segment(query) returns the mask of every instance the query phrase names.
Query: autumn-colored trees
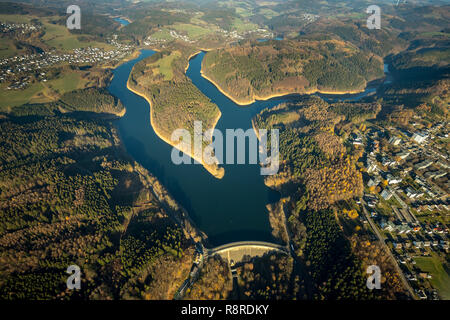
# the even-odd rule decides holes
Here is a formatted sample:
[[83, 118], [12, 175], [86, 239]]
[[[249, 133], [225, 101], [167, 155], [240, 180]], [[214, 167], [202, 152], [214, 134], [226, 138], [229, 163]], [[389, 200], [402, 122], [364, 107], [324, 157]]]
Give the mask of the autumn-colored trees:
[[[296, 103], [284, 104], [272, 109], [261, 112], [254, 120], [256, 128], [278, 128], [280, 132], [280, 158], [282, 162], [280, 172], [274, 177], [268, 178], [267, 182], [279, 182], [278, 187], [282, 190], [289, 190], [290, 203], [286, 204], [288, 215], [288, 226], [290, 233], [290, 241], [299, 260], [305, 262], [308, 275], [316, 288], [313, 292], [313, 297], [319, 299], [370, 299], [374, 297], [365, 285], [364, 269], [360, 259], [356, 257], [337, 220], [333, 208], [336, 202], [349, 200], [362, 195], [363, 187], [361, 174], [356, 165], [361, 153], [345, 147], [336, 126], [344, 127], [348, 124], [349, 130], [356, 124], [363, 130], [360, 122], [373, 116], [381, 110], [379, 104], [346, 104], [342, 103], [331, 105], [318, 98], [311, 97], [303, 99]], [[359, 216], [356, 210], [350, 210], [344, 213], [353, 220]]]
[[261, 257], [257, 257], [246, 263], [238, 269], [238, 290], [239, 298], [244, 299], [282, 299], [293, 298], [295, 294], [292, 287], [294, 283], [290, 280], [293, 272], [293, 259], [284, 255], [273, 253], [269, 253]]
[[371, 265], [378, 265], [382, 271], [382, 275], [381, 279], [382, 287], [380, 295], [389, 299], [395, 299], [404, 296], [405, 291], [399, 275], [394, 266], [393, 263], [388, 254], [378, 242], [369, 241], [367, 236], [363, 236], [362, 238], [358, 238], [355, 236], [350, 237], [350, 243], [353, 251], [362, 262], [364, 267], [366, 268]]
[[[278, 128], [280, 132], [280, 148], [281, 170], [276, 176], [267, 178], [268, 184], [285, 183], [287, 179], [277, 179], [277, 177], [289, 177], [295, 181], [301, 181], [306, 187], [309, 193], [308, 207], [317, 210], [326, 208], [336, 201], [348, 199], [360, 195], [363, 188], [361, 174], [355, 165], [357, 157], [348, 153], [340, 139], [334, 132], [335, 125], [342, 122], [349, 121], [346, 117], [351, 117], [353, 106], [345, 106], [341, 104], [335, 109], [334, 105], [330, 105], [321, 99], [314, 97], [302, 99], [298, 103], [284, 104], [270, 110], [263, 110], [254, 120], [257, 128]], [[369, 113], [377, 112], [379, 105], [369, 105], [362, 109]], [[364, 112], [360, 110], [357, 117], [364, 117]]]
[[[116, 130], [110, 122], [78, 117], [74, 118], [43, 112], [52, 108], [37, 108], [35, 116], [7, 118], [0, 122], [0, 261], [0, 299], [48, 299], [67, 298], [75, 296], [107, 299], [123, 297], [142, 298], [145, 293], [159, 294], [167, 300], [174, 292], [173, 285], [181, 284], [185, 275], [176, 276], [183, 261], [187, 261], [187, 272], [192, 262], [192, 255], [186, 256], [185, 251], [189, 246], [181, 229], [171, 221], [163, 208], [172, 207], [165, 191], [145, 170], [125, 156], [120, 147]], [[80, 266], [83, 276], [82, 291], [66, 291], [67, 267], [74, 264]], [[152, 290], [151, 284], [156, 279], [162, 283], [171, 283], [158, 290]], [[161, 263], [165, 261], [164, 266], [154, 275], [150, 270]], [[154, 194], [161, 195], [161, 201], [167, 201], [168, 206], [162, 205]], [[135, 290], [127, 290], [132, 284]], [[27, 115], [34, 110], [29, 109]]]
[[231, 274], [228, 263], [222, 260], [220, 256], [216, 255], [216, 256], [207, 258], [209, 259], [204, 262], [199, 279], [194, 284], [191, 289], [187, 291], [186, 298], [189, 299], [200, 300], [204, 299], [209, 300], [220, 300], [229, 298], [229, 294], [233, 288]]
[[241, 102], [249, 101], [257, 97], [268, 97], [274, 94], [300, 93], [317, 90], [330, 91], [350, 91], [363, 89], [366, 82], [383, 76], [383, 66], [380, 59], [362, 53], [350, 46], [348, 42], [327, 39], [317, 40], [302, 39], [297, 40], [257, 43], [249, 43], [239, 46], [216, 50], [207, 53], [204, 62], [204, 73], [215, 82], [226, 92], [235, 99]]
[[317, 298], [322, 299], [368, 299], [373, 298], [371, 292], [367, 289], [363, 272], [361, 261], [354, 256], [349, 243], [341, 231], [334, 215], [331, 210], [322, 210], [320, 211], [308, 211], [304, 213], [304, 221], [307, 231], [307, 237], [305, 251], [305, 259], [311, 275], [318, 287]]
[[362, 195], [363, 187], [361, 173], [355, 169], [354, 163], [348, 158], [346, 159], [341, 159], [334, 163], [330, 167], [326, 167], [318, 170], [308, 169], [305, 175], [305, 183], [311, 195], [309, 202], [309, 206], [313, 209], [318, 210], [326, 208], [331, 204], [339, 200], [345, 200], [353, 197]]

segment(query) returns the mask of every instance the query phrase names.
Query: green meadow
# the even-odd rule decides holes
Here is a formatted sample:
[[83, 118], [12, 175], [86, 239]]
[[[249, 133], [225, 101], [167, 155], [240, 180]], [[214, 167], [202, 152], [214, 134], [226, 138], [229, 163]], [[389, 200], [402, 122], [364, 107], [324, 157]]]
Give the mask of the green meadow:
[[0, 99], [0, 111], [9, 111], [9, 107], [21, 105], [30, 102], [31, 98], [41, 91], [44, 87], [41, 83], [36, 83], [23, 90], [7, 90], [4, 85], [1, 87], [2, 95], [2, 99]]
[[202, 37], [206, 35], [211, 33], [212, 31], [211, 29], [191, 24], [177, 24], [171, 27], [177, 31], [186, 32], [188, 37], [194, 40]]
[[450, 299], [450, 277], [444, 268], [444, 267], [438, 256], [433, 255], [432, 257], [417, 257], [413, 259], [417, 262], [416, 266], [424, 272], [431, 274], [432, 278], [430, 281], [434, 288], [436, 288], [443, 299], [448, 300]]

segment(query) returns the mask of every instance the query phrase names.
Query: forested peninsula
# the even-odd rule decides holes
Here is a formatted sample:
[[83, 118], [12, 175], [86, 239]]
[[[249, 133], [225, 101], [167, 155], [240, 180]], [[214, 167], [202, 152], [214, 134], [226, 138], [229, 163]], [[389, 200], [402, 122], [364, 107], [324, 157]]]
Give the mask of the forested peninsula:
[[278, 41], [274, 40], [265, 42], [249, 42], [242, 45], [225, 48], [207, 52], [202, 67], [202, 75], [212, 83], [237, 104], [244, 105], [252, 103], [256, 100], [264, 100], [279, 96], [296, 93], [303, 94], [311, 94], [317, 92], [329, 94], [350, 94], [362, 92], [370, 81], [383, 77], [383, 63], [381, 58], [374, 54], [367, 55], [348, 42], [337, 40], [311, 40], [302, 39]]
[[[187, 46], [179, 45], [175, 48], [159, 52], [139, 62], [134, 66], [127, 84], [128, 89], [146, 99], [150, 105], [151, 119], [151, 124], [156, 134], [167, 143], [179, 149], [201, 163], [212, 175], [219, 179], [224, 176], [224, 169], [215, 164], [208, 164], [194, 155], [194, 147], [192, 142], [190, 148], [171, 140], [172, 133], [178, 129], [187, 129], [194, 137], [194, 121], [202, 121], [202, 133], [215, 127], [221, 115], [219, 108], [196, 87], [185, 74], [189, 60], [195, 54], [196, 50]], [[211, 141], [203, 141], [203, 147], [209, 145]]]

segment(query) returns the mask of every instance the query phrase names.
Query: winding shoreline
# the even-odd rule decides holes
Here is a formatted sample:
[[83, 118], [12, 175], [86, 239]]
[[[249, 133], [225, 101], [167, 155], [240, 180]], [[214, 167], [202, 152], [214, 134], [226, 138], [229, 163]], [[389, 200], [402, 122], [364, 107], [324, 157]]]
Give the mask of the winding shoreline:
[[199, 54], [203, 52], [206, 52], [211, 50], [203, 49], [199, 49], [201, 50], [197, 51], [189, 56], [187, 60], [188, 60], [188, 62], [185, 68], [185, 74], [186, 76], [187, 71], [189, 68], [190, 60], [191, 60]]
[[354, 94], [358, 94], [363, 92], [367, 89], [356, 90], [352, 91], [333, 91], [319, 90], [319, 89], [302, 92], [285, 92], [275, 93], [267, 96], [261, 97], [257, 95], [253, 95], [253, 97], [246, 100], [240, 99], [242, 100], [235, 100], [238, 98], [233, 97], [228, 93], [223, 90], [217, 83], [205, 74], [202, 67], [201, 72], [202, 77], [210, 82], [224, 95], [236, 104], [242, 106], [246, 106], [254, 103], [257, 101], [264, 101], [279, 97], [296, 94], [303, 95], [310, 95], [318, 93], [321, 94], [339, 95]]
[[[217, 83], [205, 74], [201, 66], [200, 75], [214, 85], [216, 89], [236, 104], [242, 106], [247, 106], [257, 101], [263, 101], [278, 97], [281, 97], [294, 94], [308, 95], [316, 93], [340, 95], [361, 93], [365, 91], [365, 89], [352, 91], [335, 91], [313, 90], [306, 92], [288, 92], [276, 93], [262, 97], [255, 95], [250, 99], [244, 100], [237, 100], [228, 93], [223, 90]], [[129, 77], [127, 83], [127, 89], [145, 99], [148, 103], [150, 107], [150, 123], [157, 136], [162, 140], [173, 147], [189, 155], [193, 159], [198, 162], [201, 163], [204, 168], [217, 179], [222, 179], [224, 175], [224, 168], [219, 166], [214, 166], [204, 163], [203, 159], [199, 159], [198, 157], [194, 156], [193, 152], [185, 152], [185, 150], [181, 150], [174, 142], [164, 136], [159, 130], [154, 120], [152, 103], [150, 99], [146, 96], [130, 86]], [[189, 67], [190, 60], [202, 52], [211, 51], [206, 49], [201, 49], [195, 52], [188, 57], [188, 62], [185, 68], [185, 75]], [[222, 115], [219, 109], [219, 115], [214, 119], [212, 129], [215, 128]], [[255, 132], [258, 135], [252, 120], [252, 125]]]
[[[173, 147], [185, 153], [185, 151], [180, 149], [169, 139], [164, 136], [158, 129], [154, 121], [153, 113], [153, 109], [151, 100], [143, 94], [132, 88], [129, 84], [129, 77], [127, 83], [127, 89], [139, 96], [143, 98], [148, 102], [150, 109], [150, 122], [153, 129], [157, 136], [162, 140]], [[192, 154], [192, 152], [189, 152], [189, 156], [193, 159], [202, 164], [203, 167], [212, 175], [217, 179], [221, 179], [224, 177], [225, 171], [223, 167], [214, 167], [203, 162], [203, 159], [199, 159]], [[213, 129], [215, 128], [222, 114], [219, 109], [219, 113], [213, 124]]]
[[123, 110], [119, 111], [121, 112], [114, 113], [117, 117], [121, 118], [121, 117], [125, 116], [126, 112], [126, 108], [124, 105]]

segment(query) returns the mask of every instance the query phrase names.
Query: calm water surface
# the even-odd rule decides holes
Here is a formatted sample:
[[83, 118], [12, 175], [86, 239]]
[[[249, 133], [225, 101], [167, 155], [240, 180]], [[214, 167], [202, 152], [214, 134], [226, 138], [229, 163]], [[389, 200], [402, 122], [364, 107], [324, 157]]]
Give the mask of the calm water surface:
[[130, 25], [130, 22], [124, 19], [120, 18], [115, 18], [114, 20], [120, 23], [124, 26], [128, 25], [129, 23]]
[[[175, 198], [188, 212], [199, 228], [207, 234], [212, 245], [218, 245], [234, 241], [253, 240], [274, 241], [271, 235], [266, 204], [279, 201], [279, 193], [264, 185], [259, 165], [224, 165], [225, 175], [223, 179], [216, 179], [199, 164], [187, 165], [174, 165], [171, 160], [172, 147], [158, 138], [150, 124], [149, 104], [142, 98], [129, 91], [126, 87], [127, 80], [134, 64], [156, 52], [144, 49], [139, 57], [120, 66], [114, 70], [114, 78], [108, 89], [115, 96], [119, 98], [127, 109], [126, 115], [118, 121], [119, 130], [127, 150], [134, 158], [158, 178]], [[187, 75], [198, 88], [220, 108], [222, 116], [216, 127], [224, 133], [226, 129], [235, 129], [240, 128], [244, 130], [251, 128], [251, 119], [262, 110], [298, 98], [298, 96], [291, 96], [276, 98], [266, 101], [259, 101], [247, 106], [237, 105], [221, 93], [208, 81], [203, 78], [200, 73], [204, 53], [200, 53], [190, 61]], [[224, 146], [226, 141], [224, 136]]]

